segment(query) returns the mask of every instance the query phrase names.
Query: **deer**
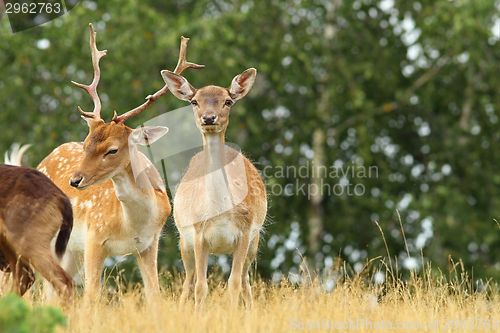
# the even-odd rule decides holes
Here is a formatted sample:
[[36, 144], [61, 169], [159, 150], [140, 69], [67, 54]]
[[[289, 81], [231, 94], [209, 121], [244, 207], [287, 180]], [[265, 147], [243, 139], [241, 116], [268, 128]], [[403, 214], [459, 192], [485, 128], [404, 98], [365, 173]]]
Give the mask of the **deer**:
[[[83, 143], [71, 142], [59, 146], [40, 163], [37, 168], [46, 175], [69, 196], [74, 210], [74, 231], [69, 241], [67, 255], [63, 257], [62, 266], [74, 277], [79, 273], [83, 254], [85, 273], [85, 295], [87, 299], [94, 299], [100, 295], [100, 281], [105, 258], [116, 255], [135, 254], [144, 284], [146, 299], [150, 300], [157, 299], [160, 294], [157, 267], [158, 244], [163, 226], [171, 212], [171, 207], [168, 195], [160, 175], [149, 159], [137, 149], [137, 145], [150, 145], [167, 133], [168, 128], [160, 126], [133, 129], [123, 124], [126, 120], [149, 108], [157, 99], [168, 91], [168, 87], [164, 87], [153, 95], [146, 97], [147, 102], [119, 116], [115, 111], [111, 122], [107, 123], [101, 118], [101, 103], [97, 91], [100, 75], [99, 61], [108, 51], [98, 51], [96, 44], [96, 34], [90, 23], [90, 45], [94, 75], [92, 83], [88, 86], [71, 81], [77, 86], [88, 92], [94, 104], [94, 111], [87, 112], [78, 107], [81, 117], [87, 121], [90, 131]], [[174, 72], [181, 74], [187, 68], [199, 69], [205, 66], [185, 61], [188, 38], [181, 37], [181, 45], [178, 63]], [[139, 163], [144, 171], [138, 175], [134, 174], [132, 163]]]
[[[59, 262], [66, 250], [73, 225], [73, 213], [70, 200], [48, 177], [35, 169], [23, 166], [0, 164], [0, 271], [13, 273], [10, 289], [22, 297], [29, 290], [35, 281], [35, 277], [32, 267], [50, 282], [64, 302], [69, 302], [73, 296], [74, 287], [72, 277], [60, 266]], [[24, 146], [18, 156], [22, 154], [29, 146]], [[52, 249], [52, 242], [54, 246], [55, 258]], [[20, 158], [14, 158], [13, 161], [20, 161]]]
[[188, 101], [192, 105], [197, 126], [203, 138], [203, 150], [193, 157], [178, 187], [174, 200], [174, 220], [180, 234], [180, 250], [186, 274], [180, 301], [184, 305], [194, 290], [195, 305], [200, 311], [208, 294], [207, 269], [209, 254], [233, 254], [233, 261], [228, 284], [228, 290], [231, 306], [237, 306], [241, 291], [247, 308], [252, 307], [252, 295], [249, 280], [249, 267], [257, 255], [259, 237], [267, 212], [267, 200], [265, 186], [255, 166], [241, 153], [225, 145], [225, 135], [232, 105], [247, 94], [253, 85], [256, 75], [256, 69], [250, 68], [234, 78], [229, 88], [210, 85], [196, 90], [184, 77], [166, 70], [161, 72], [163, 79], [173, 95], [182, 100]]

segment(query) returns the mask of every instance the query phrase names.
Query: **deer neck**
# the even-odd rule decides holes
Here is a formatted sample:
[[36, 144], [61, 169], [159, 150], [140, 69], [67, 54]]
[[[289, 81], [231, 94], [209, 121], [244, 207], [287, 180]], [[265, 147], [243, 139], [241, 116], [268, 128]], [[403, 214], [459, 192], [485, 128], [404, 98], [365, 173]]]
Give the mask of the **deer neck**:
[[226, 163], [224, 131], [219, 133], [204, 133], [203, 137], [204, 145], [205, 179], [205, 185], [208, 205], [218, 213], [217, 215], [221, 214], [232, 208], [232, 198], [229, 186], [228, 174], [225, 167]]
[[146, 189], [138, 185], [133, 173], [132, 166], [129, 164], [125, 169], [111, 178], [115, 189], [116, 198], [120, 201], [123, 211], [125, 220], [131, 224], [137, 223], [141, 223], [142, 221], [149, 220], [149, 217], [154, 213], [155, 205], [152, 195], [151, 190]]
[[203, 138], [204, 147], [205, 165], [207, 175], [219, 170], [224, 167], [226, 162], [225, 153], [225, 142], [224, 133], [204, 133]]

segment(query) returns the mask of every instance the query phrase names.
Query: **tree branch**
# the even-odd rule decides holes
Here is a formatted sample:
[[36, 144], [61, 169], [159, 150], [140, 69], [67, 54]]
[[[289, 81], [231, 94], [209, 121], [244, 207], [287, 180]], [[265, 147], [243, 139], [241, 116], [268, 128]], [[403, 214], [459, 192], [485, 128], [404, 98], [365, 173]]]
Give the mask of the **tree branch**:
[[442, 59], [445, 61], [439, 62], [439, 61], [430, 69], [416, 80], [406, 91], [400, 101], [395, 101], [376, 108], [375, 111], [377, 113], [390, 112], [406, 104], [410, 98], [415, 92], [417, 90], [431, 79], [440, 71], [443, 66], [447, 64], [450, 56], [452, 52], [450, 50]]

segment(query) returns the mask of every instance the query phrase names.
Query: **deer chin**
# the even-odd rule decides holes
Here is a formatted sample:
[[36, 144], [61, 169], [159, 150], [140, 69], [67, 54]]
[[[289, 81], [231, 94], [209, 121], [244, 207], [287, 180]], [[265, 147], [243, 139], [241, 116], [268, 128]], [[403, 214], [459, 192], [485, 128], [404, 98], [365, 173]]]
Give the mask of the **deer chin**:
[[202, 125], [201, 128], [204, 133], [220, 133], [222, 130], [222, 128], [218, 125]]
[[93, 181], [93, 179], [92, 178], [87, 181], [86, 182], [84, 177], [84, 183], [74, 189], [81, 190], [85, 190], [94, 185], [96, 185], [104, 182], [111, 178], [112, 177], [109, 177], [102, 180], [97, 181]]
[[92, 184], [91, 185], [81, 186], [74, 188], [81, 191], [88, 189]]

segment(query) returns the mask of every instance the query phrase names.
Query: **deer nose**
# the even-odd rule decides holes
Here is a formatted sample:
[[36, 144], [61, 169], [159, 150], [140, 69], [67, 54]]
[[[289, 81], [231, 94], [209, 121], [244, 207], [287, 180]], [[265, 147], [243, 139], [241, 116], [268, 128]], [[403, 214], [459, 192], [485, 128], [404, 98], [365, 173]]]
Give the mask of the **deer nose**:
[[210, 116], [204, 116], [202, 117], [204, 125], [213, 125], [217, 117], [215, 116], [217, 115], [214, 115]]
[[72, 178], [70, 181], [70, 185], [73, 187], [77, 188], [80, 184], [83, 179], [83, 177], [79, 177], [81, 178], [75, 179], [73, 180]]

